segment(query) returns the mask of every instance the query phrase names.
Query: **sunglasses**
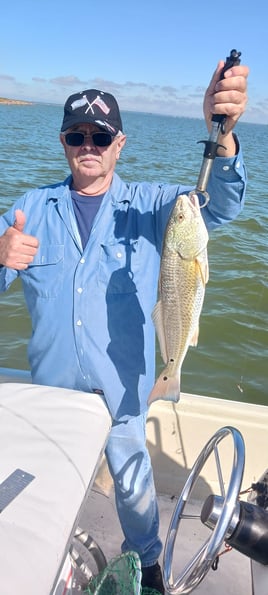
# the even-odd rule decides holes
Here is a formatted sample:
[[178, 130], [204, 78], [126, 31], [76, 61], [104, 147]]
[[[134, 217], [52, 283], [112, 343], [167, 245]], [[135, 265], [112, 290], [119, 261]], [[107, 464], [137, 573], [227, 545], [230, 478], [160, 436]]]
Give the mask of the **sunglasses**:
[[70, 146], [76, 146], [76, 147], [80, 146], [84, 143], [87, 138], [91, 139], [94, 145], [100, 147], [104, 147], [108, 146], [112, 143], [113, 137], [110, 133], [102, 132], [94, 132], [90, 134], [85, 134], [81, 132], [72, 132], [65, 134], [66, 143]]

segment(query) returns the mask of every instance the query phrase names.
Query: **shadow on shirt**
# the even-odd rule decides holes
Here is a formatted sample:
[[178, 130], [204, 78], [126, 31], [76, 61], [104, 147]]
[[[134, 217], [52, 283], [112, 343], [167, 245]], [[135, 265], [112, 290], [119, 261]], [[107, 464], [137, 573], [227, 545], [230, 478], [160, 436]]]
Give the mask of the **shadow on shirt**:
[[[140, 376], [146, 374], [146, 365], [144, 353], [144, 333], [145, 317], [140, 302], [140, 297], [134, 280], [137, 274], [140, 280], [139, 285], [147, 282], [140, 277], [143, 273], [139, 270], [140, 258], [151, 258], [149, 253], [136, 255], [137, 243], [142, 237], [147, 239], [156, 249], [159, 255], [161, 253], [163, 234], [173, 204], [164, 205], [160, 210], [162, 214], [150, 212], [141, 213], [136, 209], [131, 208], [128, 204], [123, 204], [121, 209], [115, 211], [114, 216], [115, 221], [114, 236], [118, 242], [117, 246], [122, 246], [121, 264], [116, 263], [116, 269], [111, 273], [106, 290], [107, 315], [110, 340], [107, 352], [115, 367], [125, 391], [117, 412], [117, 418], [126, 415], [131, 415], [135, 416], [140, 414], [140, 405], [139, 388]], [[152, 293], [152, 302], [156, 297], [157, 277], [154, 288], [152, 283], [147, 291]], [[113, 246], [115, 255], [116, 253], [115, 246]]]
[[[112, 273], [107, 288], [106, 295], [108, 328], [110, 340], [107, 350], [108, 355], [113, 362], [125, 391], [116, 416], [120, 417], [123, 415], [140, 415], [140, 406], [138, 394], [138, 385], [140, 375], [145, 374], [144, 341], [144, 333], [143, 326], [145, 322], [145, 318], [138, 299], [136, 286], [133, 280], [133, 275], [131, 269], [131, 250], [126, 250], [126, 266], [120, 268]], [[124, 288], [124, 291], [115, 291], [115, 288]]]

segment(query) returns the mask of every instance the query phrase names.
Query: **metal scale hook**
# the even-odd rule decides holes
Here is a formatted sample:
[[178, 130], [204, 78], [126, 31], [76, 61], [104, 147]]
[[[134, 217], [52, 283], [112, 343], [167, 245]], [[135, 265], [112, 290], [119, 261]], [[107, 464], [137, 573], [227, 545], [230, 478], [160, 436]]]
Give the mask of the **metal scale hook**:
[[[202, 140], [197, 142], [204, 143], [205, 147], [203, 155], [203, 159], [197, 183], [195, 190], [190, 194], [199, 192], [205, 196], [205, 203], [201, 206], [203, 207], [209, 202], [209, 195], [206, 190], [208, 181], [213, 163], [214, 160], [217, 154], [217, 150], [219, 146], [224, 147], [217, 142], [220, 133], [224, 133], [224, 126], [226, 119], [225, 115], [214, 114], [212, 117], [212, 128], [208, 140]], [[224, 73], [229, 69], [236, 65], [240, 65], [240, 59], [241, 53], [234, 49], [230, 53], [230, 54], [226, 59], [226, 61], [221, 73], [220, 80], [224, 78]]]

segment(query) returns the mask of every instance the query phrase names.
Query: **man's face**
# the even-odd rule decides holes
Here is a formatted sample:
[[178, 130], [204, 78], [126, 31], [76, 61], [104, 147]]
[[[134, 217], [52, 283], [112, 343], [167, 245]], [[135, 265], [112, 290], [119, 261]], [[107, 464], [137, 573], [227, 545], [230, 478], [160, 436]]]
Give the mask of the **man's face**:
[[65, 134], [60, 134], [60, 140], [63, 145], [68, 162], [72, 173], [75, 187], [85, 187], [98, 179], [102, 182], [106, 181], [110, 184], [117, 160], [119, 159], [120, 153], [125, 143], [126, 139], [125, 135], [113, 137], [110, 145], [102, 147], [95, 145], [91, 136], [92, 133], [102, 131], [97, 126], [89, 124], [80, 124], [69, 129], [64, 133], [75, 132], [80, 132], [87, 135], [81, 146], [70, 146], [66, 143]]

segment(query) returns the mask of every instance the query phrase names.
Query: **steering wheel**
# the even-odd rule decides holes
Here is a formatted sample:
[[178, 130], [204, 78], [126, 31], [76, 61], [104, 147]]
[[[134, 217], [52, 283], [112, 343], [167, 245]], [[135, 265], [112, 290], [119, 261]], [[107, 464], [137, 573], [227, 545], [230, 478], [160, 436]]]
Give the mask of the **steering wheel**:
[[[163, 577], [165, 589], [171, 595], [190, 593], [202, 580], [209, 570], [219, 551], [228, 531], [236, 505], [241, 486], [244, 468], [245, 456], [244, 440], [240, 432], [231, 426], [227, 426], [218, 430], [207, 443], [199, 455], [184, 486], [175, 508], [167, 534], [164, 552]], [[172, 579], [173, 552], [176, 538], [180, 523], [183, 518], [197, 518], [189, 515], [183, 515], [183, 511], [195, 484], [204, 466], [211, 454], [214, 454], [221, 494], [224, 498], [224, 503], [219, 517], [214, 529], [209, 537], [175, 580]], [[233, 443], [233, 462], [230, 477], [226, 491], [224, 485], [220, 459], [217, 447], [220, 441], [228, 435], [232, 435]]]

